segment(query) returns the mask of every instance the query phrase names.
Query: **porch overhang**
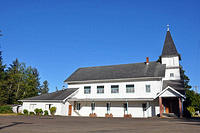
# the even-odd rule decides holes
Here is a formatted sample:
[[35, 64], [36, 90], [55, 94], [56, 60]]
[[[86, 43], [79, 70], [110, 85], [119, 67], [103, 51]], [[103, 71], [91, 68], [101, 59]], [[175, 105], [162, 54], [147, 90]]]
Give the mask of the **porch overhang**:
[[140, 102], [145, 101], [152, 101], [155, 99], [151, 98], [90, 98], [84, 99], [70, 98], [72, 99], [68, 99], [68, 101], [78, 101], [76, 102], [81, 101], [89, 101], [93, 102], [96, 101], [100, 101], [98, 102], [104, 101], [108, 102], [109, 101], [142, 101]]
[[157, 95], [154, 99], [158, 98], [159, 97], [180, 97], [185, 99], [186, 97], [182, 94], [173, 88], [169, 86], [166, 87], [166, 88], [159, 93]]

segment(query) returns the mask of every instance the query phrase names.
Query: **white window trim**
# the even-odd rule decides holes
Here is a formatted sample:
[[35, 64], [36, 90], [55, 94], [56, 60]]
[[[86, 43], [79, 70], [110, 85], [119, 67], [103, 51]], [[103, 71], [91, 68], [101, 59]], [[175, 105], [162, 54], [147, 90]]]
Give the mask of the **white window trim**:
[[[145, 87], [146, 87], [145, 90], [146, 88], [146, 93], [151, 93], [151, 85], [147, 84]], [[149, 91], [147, 91], [147, 86], [149, 86]]]

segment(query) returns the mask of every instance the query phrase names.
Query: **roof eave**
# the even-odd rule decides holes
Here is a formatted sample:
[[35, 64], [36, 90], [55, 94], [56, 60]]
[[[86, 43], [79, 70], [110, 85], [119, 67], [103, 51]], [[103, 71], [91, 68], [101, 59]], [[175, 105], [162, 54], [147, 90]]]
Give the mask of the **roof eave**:
[[155, 99], [153, 98], [91, 98], [81, 99], [73, 98], [68, 100], [69, 101], [93, 101], [91, 102], [98, 101], [152, 101]]
[[119, 79], [109, 79], [95, 80], [91, 80], [77, 81], [66, 81], [66, 83], [71, 84], [80, 84], [78, 83], [82, 84], [87, 83], [91, 83], [106, 82], [117, 82], [132, 81], [138, 81], [145, 80], [143, 81], [148, 80], [160, 80], [164, 77], [142, 77], [138, 78], [125, 78], [121, 79], [123, 78]]
[[181, 97], [185, 99], [186, 99], [186, 97], [173, 88], [171, 86], [167, 86], [167, 88], [166, 86], [164, 90], [163, 90], [159, 93], [158, 93], [154, 99], [155, 99], [161, 95], [168, 89], [170, 89], [176, 93]]
[[17, 101], [26, 102], [63, 102], [63, 100], [19, 100]]

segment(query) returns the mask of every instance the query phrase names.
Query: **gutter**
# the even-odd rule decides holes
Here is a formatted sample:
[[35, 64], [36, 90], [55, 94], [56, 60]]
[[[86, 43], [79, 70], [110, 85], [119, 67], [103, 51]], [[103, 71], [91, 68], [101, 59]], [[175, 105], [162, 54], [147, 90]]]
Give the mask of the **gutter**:
[[73, 98], [75, 99], [71, 98], [73, 99], [68, 99], [68, 101], [152, 101], [155, 99], [151, 98], [134, 98], [136, 99], [132, 98], [108, 98], [110, 99], [106, 98], [108, 99], [99, 98], [95, 99], [96, 98], [83, 99], [79, 99]]
[[63, 102], [63, 100], [19, 100], [17, 101], [26, 102]]
[[143, 77], [141, 78], [130, 78], [116, 79], [110, 79], [96, 80], [92, 80], [78, 81], [65, 81], [66, 83], [71, 84], [81, 84], [90, 83], [94, 83], [105, 82], [103, 83], [108, 82], [117, 82], [122, 81], [120, 82], [129, 81], [142, 81], [151, 80], [149, 79], [154, 80], [160, 80], [163, 78], [161, 77]]

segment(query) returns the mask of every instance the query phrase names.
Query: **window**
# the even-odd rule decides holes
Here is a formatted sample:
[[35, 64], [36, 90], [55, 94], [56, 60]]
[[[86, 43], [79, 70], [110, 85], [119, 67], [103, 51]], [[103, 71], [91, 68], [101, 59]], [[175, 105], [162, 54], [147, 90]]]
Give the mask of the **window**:
[[76, 106], [76, 110], [80, 110], [81, 107], [79, 102], [78, 104], [77, 102]]
[[134, 84], [130, 85], [126, 85], [126, 93], [134, 93], [135, 89], [134, 91]]
[[89, 86], [85, 86], [84, 89], [84, 94], [90, 94], [91, 92], [91, 87]]
[[150, 85], [146, 85], [146, 92], [149, 92], [147, 93], [151, 92]]
[[97, 86], [97, 92], [98, 94], [103, 93], [104, 93], [104, 86]]
[[126, 103], [123, 104], [124, 107], [124, 111], [127, 111], [128, 109], [128, 104]]
[[148, 104], [144, 103], [142, 105], [143, 111], [146, 111], [147, 105]]
[[49, 109], [49, 104], [45, 104], [45, 109]]
[[50, 109], [53, 104], [46, 104], [45, 107], [45, 109]]
[[34, 110], [36, 108], [34, 108], [36, 104], [30, 104], [29, 109]]
[[95, 103], [93, 101], [91, 104], [91, 107], [92, 113], [95, 109]]
[[110, 111], [110, 108], [111, 104], [109, 101], [107, 104], [106, 102], [107, 109], [107, 113], [111, 112]]
[[111, 88], [111, 93], [119, 93], [119, 86], [117, 85], [112, 85]]
[[170, 77], [174, 77], [174, 73], [170, 73]]

